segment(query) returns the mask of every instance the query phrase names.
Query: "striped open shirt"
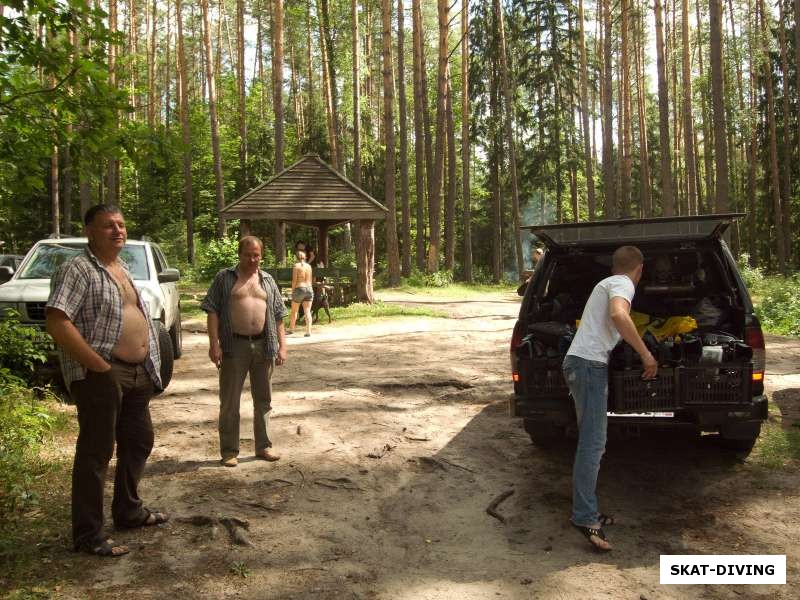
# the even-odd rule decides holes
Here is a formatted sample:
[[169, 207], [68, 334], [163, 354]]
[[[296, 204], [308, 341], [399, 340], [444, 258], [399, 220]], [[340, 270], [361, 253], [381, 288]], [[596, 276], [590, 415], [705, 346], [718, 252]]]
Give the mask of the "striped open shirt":
[[[106, 361], [111, 361], [112, 351], [120, 337], [122, 329], [122, 296], [111, 274], [86, 246], [85, 252], [62, 264], [51, 281], [51, 291], [46, 307], [61, 310], [75, 326], [88, 345]], [[149, 350], [144, 365], [157, 390], [162, 389], [160, 374], [160, 356], [157, 331], [139, 291], [133, 284], [126, 264], [120, 260], [131, 285], [136, 292], [138, 305], [147, 322], [149, 333]], [[86, 367], [59, 349], [63, 375], [68, 389], [72, 382], [86, 378]]]
[[[201, 305], [201, 309], [208, 313], [217, 313], [219, 320], [219, 335], [221, 348], [224, 354], [232, 352], [233, 342], [232, 322], [230, 312], [230, 301], [233, 289], [238, 277], [236, 267], [231, 267], [219, 271]], [[277, 335], [277, 325], [288, 313], [278, 286], [272, 277], [266, 272], [259, 270], [259, 282], [267, 297], [267, 316], [264, 329], [266, 334], [264, 338], [266, 358], [273, 358], [277, 356], [279, 347]]]

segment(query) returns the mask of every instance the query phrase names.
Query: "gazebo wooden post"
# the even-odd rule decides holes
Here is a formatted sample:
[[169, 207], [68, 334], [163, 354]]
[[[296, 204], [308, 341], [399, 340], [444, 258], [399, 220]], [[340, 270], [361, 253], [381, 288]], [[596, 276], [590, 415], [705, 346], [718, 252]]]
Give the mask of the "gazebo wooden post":
[[275, 226], [275, 247], [276, 261], [278, 266], [283, 266], [285, 263], [286, 251], [285, 228], [285, 223], [282, 221], [276, 221]]
[[329, 228], [329, 223], [325, 222], [320, 222], [318, 226], [318, 237], [317, 260], [322, 262], [327, 268], [329, 265], [329, 259], [328, 255], [329, 249], [329, 238], [328, 234]]
[[374, 239], [374, 220], [361, 220], [357, 222], [359, 231], [357, 247], [357, 264], [358, 274], [357, 291], [359, 301], [371, 304], [374, 302], [373, 280], [374, 268], [374, 252], [375, 248]]
[[250, 235], [252, 230], [251, 227], [251, 223], [250, 219], [240, 219], [239, 230], [240, 234], [240, 238]]

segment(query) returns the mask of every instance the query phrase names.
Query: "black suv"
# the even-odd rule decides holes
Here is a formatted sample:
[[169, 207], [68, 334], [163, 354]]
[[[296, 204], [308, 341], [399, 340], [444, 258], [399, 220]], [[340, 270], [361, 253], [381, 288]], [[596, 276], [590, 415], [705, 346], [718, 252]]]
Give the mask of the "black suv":
[[689, 428], [699, 432], [717, 432], [723, 444], [738, 449], [750, 449], [760, 433], [761, 424], [767, 417], [767, 399], [764, 393], [765, 347], [762, 331], [747, 290], [734, 259], [721, 235], [740, 214], [622, 220], [527, 227], [548, 249], [535, 268], [525, 293], [511, 343], [511, 365], [515, 392], [510, 404], [511, 416], [520, 417], [535, 444], [546, 445], [562, 437], [575, 426], [574, 408], [560, 366], [591, 290], [598, 281], [610, 275], [611, 255], [619, 245], [638, 245], [645, 257], [644, 271], [632, 305], [632, 315], [639, 326], [651, 326], [643, 338], [660, 365], [656, 380], [642, 380], [638, 355], [623, 341], [612, 352], [609, 364], [609, 426], [635, 431], [648, 426]]

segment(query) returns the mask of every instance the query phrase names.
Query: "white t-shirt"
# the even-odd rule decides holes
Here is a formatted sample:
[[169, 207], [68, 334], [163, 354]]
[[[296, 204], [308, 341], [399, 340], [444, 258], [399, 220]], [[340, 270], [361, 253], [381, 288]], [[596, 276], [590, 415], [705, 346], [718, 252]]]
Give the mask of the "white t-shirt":
[[608, 363], [610, 353], [619, 341], [621, 337], [612, 320], [609, 313], [610, 300], [615, 297], [623, 297], [630, 305], [635, 293], [635, 287], [631, 279], [625, 275], [614, 275], [599, 282], [592, 291], [583, 312], [579, 327], [567, 353], [584, 359]]

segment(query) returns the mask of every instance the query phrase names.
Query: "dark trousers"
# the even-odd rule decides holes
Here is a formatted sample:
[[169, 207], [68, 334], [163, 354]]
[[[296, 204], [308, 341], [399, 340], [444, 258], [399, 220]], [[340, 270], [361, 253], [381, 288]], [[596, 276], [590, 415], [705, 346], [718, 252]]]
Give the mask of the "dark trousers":
[[85, 545], [94, 545], [103, 540], [103, 492], [107, 468], [116, 444], [117, 460], [112, 507], [112, 518], [116, 525], [131, 526], [140, 524], [148, 516], [136, 491], [148, 457], [153, 447], [154, 434], [148, 405], [154, 390], [153, 382], [143, 366], [113, 361], [111, 371], [104, 373], [88, 371], [86, 379], [74, 382], [70, 389], [78, 410], [79, 429], [72, 478], [72, 511], [73, 541], [76, 548]]

